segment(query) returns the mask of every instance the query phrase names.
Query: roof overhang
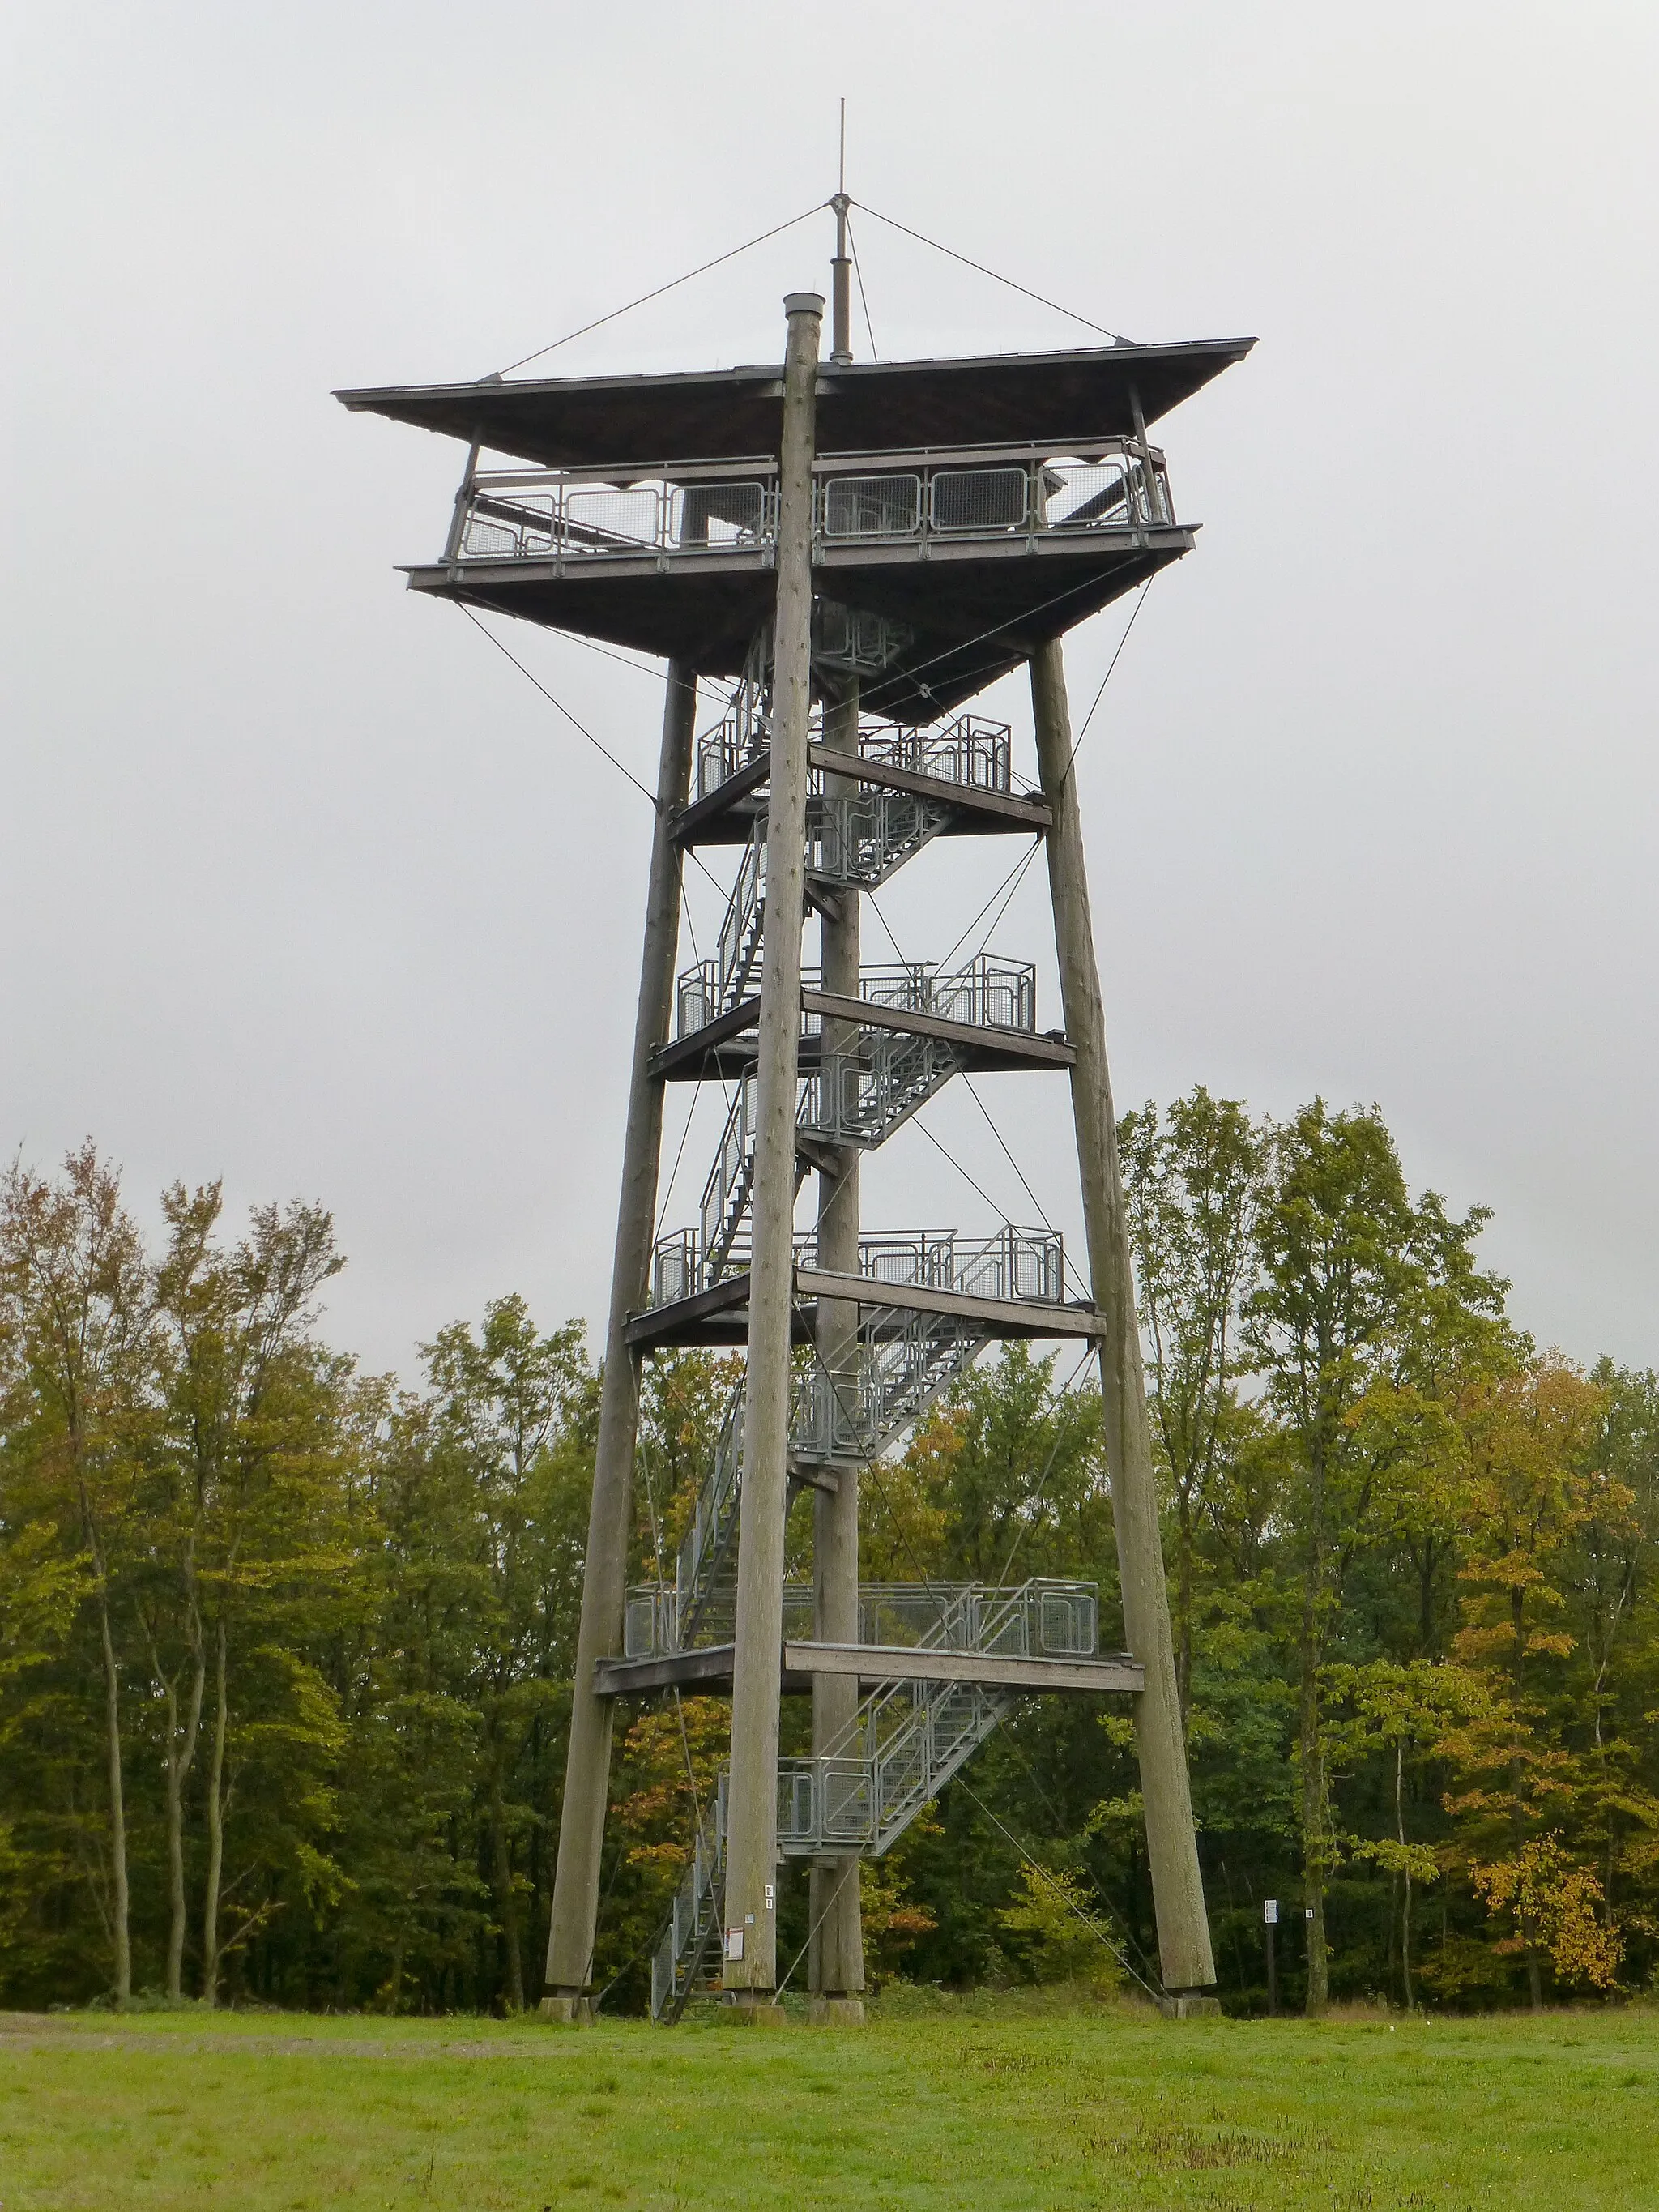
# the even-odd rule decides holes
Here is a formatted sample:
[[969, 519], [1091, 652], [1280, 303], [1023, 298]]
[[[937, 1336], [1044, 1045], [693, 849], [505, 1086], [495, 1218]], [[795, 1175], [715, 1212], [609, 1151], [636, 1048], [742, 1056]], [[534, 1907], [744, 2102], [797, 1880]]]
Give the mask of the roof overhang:
[[[821, 367], [817, 386], [817, 445], [820, 453], [1028, 442], [1064, 451], [1072, 438], [1133, 434], [1136, 399], [1147, 424], [1155, 422], [1247, 354], [1256, 341], [1246, 338]], [[335, 394], [351, 411], [373, 412], [542, 465], [578, 467], [613, 462], [683, 461], [777, 452], [781, 405], [781, 367], [768, 363], [720, 371], [349, 389]]]

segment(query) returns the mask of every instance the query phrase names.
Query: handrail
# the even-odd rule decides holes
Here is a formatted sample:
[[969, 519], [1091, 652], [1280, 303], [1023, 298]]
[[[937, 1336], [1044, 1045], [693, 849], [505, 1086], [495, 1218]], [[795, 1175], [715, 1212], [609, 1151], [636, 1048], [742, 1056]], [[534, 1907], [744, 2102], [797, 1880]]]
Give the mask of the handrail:
[[[1164, 455], [1130, 437], [1093, 435], [1060, 447], [1001, 446], [823, 455], [814, 464], [814, 539], [819, 556], [851, 544], [956, 538], [1034, 538], [1058, 532], [1136, 530], [1174, 525]], [[776, 535], [777, 464], [770, 459], [735, 457], [713, 462], [620, 464], [576, 469], [477, 472], [462, 483], [460, 523], [446, 548], [446, 562], [654, 557], [668, 562], [772, 548]]]
[[[859, 997], [863, 1003], [889, 1010], [930, 1015], [973, 1026], [1036, 1033], [1036, 964], [981, 954], [963, 969], [945, 972], [932, 963], [890, 963], [867, 966], [860, 970]], [[709, 958], [680, 973], [676, 991], [676, 1036], [687, 1038], [729, 1010], [722, 1000], [720, 963]], [[817, 1036], [823, 1026], [820, 1015], [803, 1012], [802, 1035]], [[821, 974], [816, 969], [802, 970], [803, 992], [821, 990]]]
[[[1006, 1224], [988, 1236], [969, 1236], [952, 1229], [876, 1231], [860, 1236], [859, 1273], [896, 1291], [918, 1286], [1018, 1302], [1058, 1304], [1065, 1298], [1064, 1238], [1060, 1231]], [[702, 1226], [689, 1226], [660, 1237], [653, 1248], [649, 1297], [652, 1306], [677, 1301], [702, 1288], [711, 1260], [717, 1258], [720, 1273], [742, 1273], [749, 1262], [748, 1238], [720, 1238], [720, 1215], [711, 1203]], [[811, 1268], [817, 1264], [817, 1231], [806, 1229], [793, 1237], [795, 1264]]]
[[[896, 724], [865, 721], [860, 726], [855, 757], [874, 766], [896, 769], [975, 791], [1012, 794], [1012, 744], [1010, 725], [966, 711], [939, 727], [916, 729]], [[742, 726], [734, 713], [703, 732], [697, 740], [697, 797], [708, 796], [755, 761], [758, 750], [753, 731]], [[824, 769], [809, 768], [809, 803], [823, 798]], [[822, 731], [814, 727], [813, 741], [823, 744]]]

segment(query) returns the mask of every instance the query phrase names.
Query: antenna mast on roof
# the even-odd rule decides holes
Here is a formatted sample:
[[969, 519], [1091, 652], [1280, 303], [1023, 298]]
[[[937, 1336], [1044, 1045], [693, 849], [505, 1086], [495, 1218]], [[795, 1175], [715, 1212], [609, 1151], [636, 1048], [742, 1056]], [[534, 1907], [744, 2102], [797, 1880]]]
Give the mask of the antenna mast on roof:
[[832, 277], [831, 362], [837, 364], [850, 363], [852, 357], [850, 341], [850, 260], [848, 255], [848, 212], [850, 204], [845, 187], [846, 103], [844, 96], [840, 102], [839, 178], [837, 191], [831, 202], [836, 218], [836, 250], [831, 264]]

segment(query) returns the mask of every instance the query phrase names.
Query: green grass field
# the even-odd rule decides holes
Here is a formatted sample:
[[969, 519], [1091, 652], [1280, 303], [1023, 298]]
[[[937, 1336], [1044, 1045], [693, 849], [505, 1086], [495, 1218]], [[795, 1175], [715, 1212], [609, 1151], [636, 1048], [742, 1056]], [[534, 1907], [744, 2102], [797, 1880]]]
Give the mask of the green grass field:
[[483, 2021], [392, 2022], [282, 2015], [0, 2016], [0, 2205], [5, 2212], [106, 2212], [115, 2207], [513, 2212], [605, 2207], [1007, 2212], [1168, 2207], [1548, 2208], [1550, 2212], [1659, 2207], [1659, 2012], [1648, 2008], [1472, 2021], [1166, 2024], [1145, 2014], [988, 1999], [887, 2005], [866, 2030], [757, 2032], [708, 2022], [667, 2032], [621, 2021], [584, 2032]]

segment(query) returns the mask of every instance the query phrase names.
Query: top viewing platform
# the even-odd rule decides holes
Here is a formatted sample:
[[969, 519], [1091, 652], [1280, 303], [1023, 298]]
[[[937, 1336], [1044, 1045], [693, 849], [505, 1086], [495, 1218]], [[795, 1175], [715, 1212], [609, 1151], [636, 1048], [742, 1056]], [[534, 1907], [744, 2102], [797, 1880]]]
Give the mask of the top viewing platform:
[[[1148, 441], [1148, 427], [1249, 351], [1252, 339], [925, 361], [820, 364], [817, 377], [811, 559], [820, 614], [862, 641], [851, 658], [815, 640], [813, 675], [854, 668], [871, 710], [906, 726], [932, 722], [1192, 548], [1196, 526], [1177, 518], [1163, 453]], [[441, 554], [408, 568], [410, 588], [685, 664], [710, 679], [737, 678], [774, 596], [782, 371], [772, 364], [727, 371], [341, 391], [342, 404], [455, 438], [467, 446], [466, 465]], [[480, 470], [485, 452], [520, 464]]]

